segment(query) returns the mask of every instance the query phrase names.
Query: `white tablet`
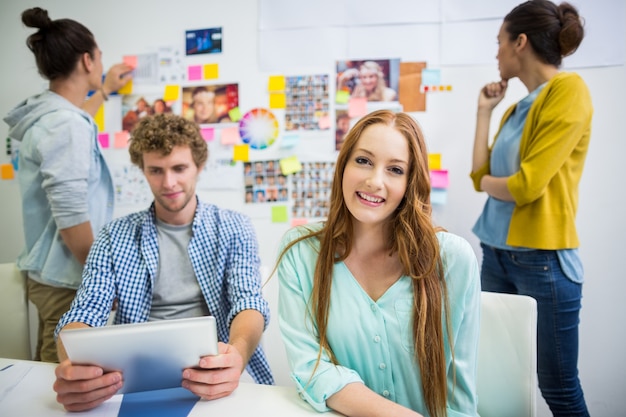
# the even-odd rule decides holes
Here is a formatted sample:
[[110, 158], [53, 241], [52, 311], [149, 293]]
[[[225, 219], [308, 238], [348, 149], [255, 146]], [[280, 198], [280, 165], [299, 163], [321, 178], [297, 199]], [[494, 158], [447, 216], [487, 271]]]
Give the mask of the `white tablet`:
[[93, 364], [102, 367], [105, 372], [121, 371], [125, 383], [118, 393], [126, 393], [180, 387], [183, 369], [198, 366], [201, 357], [218, 353], [218, 342], [215, 317], [210, 316], [192, 318], [155, 321], [133, 324], [113, 325], [95, 328], [68, 329], [61, 331], [59, 335], [70, 360], [75, 364]]

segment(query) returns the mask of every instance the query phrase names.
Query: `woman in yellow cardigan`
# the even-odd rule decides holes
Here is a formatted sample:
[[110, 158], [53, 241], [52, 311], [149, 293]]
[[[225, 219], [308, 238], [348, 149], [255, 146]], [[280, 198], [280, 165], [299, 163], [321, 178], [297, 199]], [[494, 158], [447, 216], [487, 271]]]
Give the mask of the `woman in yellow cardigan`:
[[[578, 376], [578, 327], [582, 293], [583, 271], [577, 248], [579, 244], [575, 223], [578, 200], [578, 190], [589, 142], [593, 109], [589, 92], [584, 82], [577, 74], [559, 72], [562, 58], [574, 52], [582, 41], [584, 33], [578, 11], [568, 3], [555, 4], [547, 0], [532, 0], [518, 5], [505, 18], [498, 36], [498, 58], [501, 81], [488, 84], [481, 91], [479, 96], [471, 178], [477, 191], [485, 191], [488, 195], [484, 209], [473, 230], [480, 240], [483, 251], [481, 275], [482, 289], [488, 291], [529, 295], [538, 301], [538, 374], [541, 391], [554, 416], [589, 416]], [[508, 80], [518, 77], [530, 93], [506, 111], [492, 145], [488, 143], [490, 122], [493, 109], [505, 96]]]

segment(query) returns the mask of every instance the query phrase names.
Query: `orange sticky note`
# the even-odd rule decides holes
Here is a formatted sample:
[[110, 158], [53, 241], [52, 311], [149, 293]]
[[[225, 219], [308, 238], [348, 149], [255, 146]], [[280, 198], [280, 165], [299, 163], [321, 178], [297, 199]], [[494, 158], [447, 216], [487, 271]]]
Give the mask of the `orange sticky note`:
[[363, 97], [358, 97], [356, 98], [350, 98], [348, 105], [348, 114], [350, 118], [361, 117], [367, 114], [367, 98]]
[[286, 94], [282, 93], [270, 93], [269, 107], [272, 109], [284, 109], [286, 106]]
[[286, 81], [284, 76], [270, 76], [269, 78], [268, 87], [268, 91], [272, 92], [275, 91], [284, 91], [285, 87]]
[[239, 107], [236, 107], [228, 111], [228, 113], [231, 120], [231, 121], [236, 122], [240, 120], [242, 116], [241, 113], [241, 111]]
[[226, 145], [232, 145], [237, 144], [240, 140], [240, 135], [238, 127], [227, 127], [221, 129], [221, 144]]
[[13, 165], [11, 164], [1, 164], [0, 167], [0, 178], [3, 180], [10, 180], [15, 178], [15, 174], [14, 172]]
[[245, 162], [249, 161], [249, 145], [247, 144], [241, 144], [239, 145], [234, 145], [233, 150], [233, 161], [241, 161]]
[[174, 101], [178, 100], [179, 96], [179, 93], [180, 89], [178, 85], [166, 85], [163, 97], [163, 100], [167, 102], [170, 101]]
[[429, 164], [429, 170], [437, 170], [441, 169], [441, 154], [437, 153], [430, 153], [428, 154]]
[[279, 166], [280, 164], [282, 174], [286, 176], [302, 170], [302, 166], [296, 155], [290, 157], [284, 158], [279, 161]]
[[207, 64], [203, 66], [204, 74], [204, 78], [207, 79], [217, 79], [218, 77], [219, 71], [218, 64]]
[[104, 105], [101, 105], [97, 111], [94, 117], [94, 121], [98, 127], [98, 131], [103, 131], [105, 130], [104, 125]]
[[133, 86], [133, 82], [131, 78], [123, 87], [118, 90], [118, 94], [132, 94]]
[[134, 69], [137, 67], [137, 57], [138, 56], [134, 55], [123, 56], [123, 63], [129, 66]]
[[115, 133], [114, 140], [114, 148], [125, 148], [128, 146], [128, 142], [130, 138], [130, 133], [127, 131], [120, 131]]

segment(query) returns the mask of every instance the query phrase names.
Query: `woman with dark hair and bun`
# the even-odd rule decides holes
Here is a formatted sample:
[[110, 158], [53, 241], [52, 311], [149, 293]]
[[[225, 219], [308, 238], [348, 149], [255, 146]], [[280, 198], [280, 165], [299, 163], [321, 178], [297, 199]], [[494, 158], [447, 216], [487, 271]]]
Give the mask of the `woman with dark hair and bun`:
[[[497, 56], [501, 81], [488, 84], [480, 90], [471, 177], [476, 191], [485, 191], [488, 195], [484, 209], [473, 229], [480, 240], [483, 252], [481, 279], [483, 291], [523, 294], [536, 298], [538, 309], [538, 376], [540, 389], [554, 416], [589, 416], [578, 376], [578, 328], [582, 294], [583, 270], [578, 252], [579, 242], [575, 222], [578, 200], [578, 188], [589, 144], [593, 109], [590, 94], [584, 81], [576, 73], [559, 72], [562, 58], [575, 52], [584, 37], [583, 24], [576, 8], [565, 2], [558, 5], [546, 0], [532, 0], [518, 5], [505, 18], [498, 36], [499, 47]], [[493, 109], [504, 97], [509, 79], [518, 77], [530, 94], [505, 111], [493, 143], [489, 145], [489, 127]]]
[[[84, 25], [69, 19], [50, 20], [47, 10], [32, 8], [22, 12], [22, 23], [38, 30], [27, 38], [27, 46], [34, 53], [39, 74], [49, 81], [49, 89], [25, 100], [7, 114], [4, 120], [9, 126], [9, 138], [20, 142], [18, 177], [21, 191], [25, 247], [17, 259], [17, 268], [26, 272], [28, 297], [38, 309], [39, 331], [35, 359], [50, 362], [58, 361], [53, 333], [59, 319], [69, 308], [81, 280], [83, 266], [94, 236], [105, 223], [111, 220], [114, 198], [112, 179], [100, 150], [97, 139], [97, 127], [92, 117], [108, 96], [129, 81], [131, 68], [124, 64], [113, 65], [103, 83], [101, 53], [92, 33]], [[95, 91], [87, 101], [89, 91]]]

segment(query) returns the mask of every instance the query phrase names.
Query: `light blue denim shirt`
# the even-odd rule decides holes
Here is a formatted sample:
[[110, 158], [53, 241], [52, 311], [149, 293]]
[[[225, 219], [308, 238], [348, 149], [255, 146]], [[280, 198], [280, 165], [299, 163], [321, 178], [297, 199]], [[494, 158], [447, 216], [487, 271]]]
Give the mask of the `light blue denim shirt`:
[[10, 127], [9, 138], [21, 142], [19, 149], [18, 176], [22, 199], [23, 226], [26, 246], [17, 259], [17, 265], [20, 270], [27, 271], [32, 279], [50, 286], [78, 289], [81, 279], [83, 266], [77, 261], [59, 235], [59, 230], [71, 227], [89, 221], [95, 237], [102, 226], [112, 219], [114, 198], [113, 182], [97, 140], [97, 128], [91, 116], [62, 97], [50, 91], [29, 98], [10, 111], [4, 120]]
[[[362, 383], [383, 397], [428, 416], [422, 392], [422, 382], [419, 367], [415, 361], [411, 331], [413, 296], [412, 279], [404, 275], [376, 301], [372, 300], [359, 284], [343, 262], [336, 263], [333, 270], [327, 337], [339, 364], [334, 366], [325, 352], [313, 375], [319, 348], [316, 326], [312, 326], [310, 300], [319, 245], [316, 239], [308, 239], [293, 246], [285, 255], [278, 268], [279, 288], [279, 323], [289, 362], [292, 377], [302, 398], [318, 411], [327, 411], [326, 400], [350, 383]], [[444, 271], [449, 293], [451, 334], [454, 346], [453, 358], [445, 331], [445, 358], [448, 377], [448, 417], [477, 416], [476, 373], [480, 314], [480, 285], [478, 264], [472, 248], [464, 239], [449, 233], [442, 232], [437, 234], [443, 259]], [[282, 247], [300, 235], [302, 230], [293, 229], [283, 238]]]

